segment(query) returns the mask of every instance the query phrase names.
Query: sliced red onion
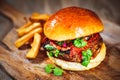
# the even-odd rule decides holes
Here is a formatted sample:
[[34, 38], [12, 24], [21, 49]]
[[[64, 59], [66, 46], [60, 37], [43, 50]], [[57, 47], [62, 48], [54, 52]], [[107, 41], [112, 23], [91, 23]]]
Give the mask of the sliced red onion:
[[65, 47], [67, 47], [67, 45], [65, 41], [62, 46]]

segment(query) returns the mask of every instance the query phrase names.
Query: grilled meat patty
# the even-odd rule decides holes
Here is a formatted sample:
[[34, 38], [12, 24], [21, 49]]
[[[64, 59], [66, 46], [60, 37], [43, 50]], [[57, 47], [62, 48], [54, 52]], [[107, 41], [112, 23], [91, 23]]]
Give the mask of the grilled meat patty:
[[57, 42], [58, 41], [54, 41], [47, 39], [49, 38], [46, 38], [44, 43], [43, 46], [43, 47], [47, 44], [49, 44], [56, 48], [56, 49], [60, 50], [60, 53], [64, 55], [59, 55], [58, 58], [61, 59], [74, 62], [81, 62], [82, 60], [82, 51], [84, 51], [88, 49], [90, 49], [92, 51], [92, 55], [91, 59], [95, 58], [100, 51], [103, 41], [103, 40], [99, 33], [94, 34], [89, 36], [83, 37], [81, 38], [88, 43], [87, 44], [85, 47], [79, 48], [74, 46], [73, 44], [73, 40], [65, 41], [63, 42], [66, 44], [62, 45], [58, 45]]

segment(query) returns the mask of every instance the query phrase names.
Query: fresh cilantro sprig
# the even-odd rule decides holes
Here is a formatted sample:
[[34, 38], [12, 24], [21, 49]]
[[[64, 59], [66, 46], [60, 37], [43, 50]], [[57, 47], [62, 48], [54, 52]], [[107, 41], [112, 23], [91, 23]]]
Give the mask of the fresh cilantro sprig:
[[57, 57], [58, 57], [60, 51], [59, 50], [55, 50], [54, 56]]
[[45, 49], [50, 51], [55, 49], [54, 48], [52, 45], [48, 44], [46, 46], [45, 44]]
[[48, 56], [51, 57], [56, 56], [54, 57], [58, 57], [60, 52], [60, 51], [56, 49], [57, 50], [51, 51], [50, 50]]
[[86, 67], [87, 67], [90, 62], [90, 59], [92, 55], [92, 51], [89, 49], [85, 50], [87, 51], [82, 51], [82, 53], [83, 59], [81, 64]]
[[74, 46], [78, 47], [78, 48], [86, 46], [87, 42], [86, 42], [82, 39], [78, 38], [73, 41]]
[[47, 64], [47, 66], [45, 68], [45, 72], [50, 74], [51, 73], [52, 73], [56, 76], [61, 76], [63, 74], [63, 70], [61, 68], [55, 67], [55, 66], [51, 64]]
[[47, 66], [45, 68], [46, 73], [51, 73], [52, 71], [52, 69], [56, 68], [51, 64], [47, 64]]
[[63, 70], [57, 67], [56, 66], [53, 70], [54, 75], [57, 76], [61, 76], [63, 74]]

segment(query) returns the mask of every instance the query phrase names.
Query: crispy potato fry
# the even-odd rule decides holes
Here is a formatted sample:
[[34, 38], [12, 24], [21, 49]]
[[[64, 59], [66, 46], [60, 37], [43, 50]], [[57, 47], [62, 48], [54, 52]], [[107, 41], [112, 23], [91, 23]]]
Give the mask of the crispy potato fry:
[[31, 31], [20, 38], [15, 42], [15, 46], [18, 48], [25, 44], [27, 41], [33, 37], [35, 33], [42, 33], [42, 27], [38, 27], [40, 28], [37, 28]]
[[32, 23], [33, 22], [29, 22], [25, 24], [16, 30], [18, 32], [31, 25]]
[[33, 13], [31, 17], [30, 18], [31, 21], [36, 21], [45, 20], [45, 21], [49, 19], [50, 16], [47, 14], [45, 14]]
[[18, 35], [21, 36], [25, 35], [25, 34], [30, 32], [32, 30], [38, 27], [41, 27], [41, 23], [37, 22], [36, 22], [34, 23], [33, 23], [27, 27], [22, 29], [18, 31]]
[[45, 22], [49, 19], [50, 16], [48, 14], [44, 14], [34, 13], [30, 16], [29, 21], [30, 22], [28, 22], [19, 28], [15, 30], [17, 31], [17, 32], [20, 37], [17, 41], [16, 39], [15, 46], [18, 48], [24, 45], [25, 44], [30, 44], [32, 48], [30, 49], [26, 55], [26, 59], [27, 58], [33, 59], [36, 58], [37, 55], [39, 51], [40, 47], [41, 43], [42, 45], [42, 41], [44, 34], [42, 33], [43, 31], [42, 27], [43, 27]]
[[32, 47], [29, 51], [26, 56], [28, 58], [32, 58], [30, 59], [35, 58], [36, 58], [37, 55], [41, 44], [41, 35], [39, 33], [35, 33], [34, 36], [34, 40], [32, 44]]

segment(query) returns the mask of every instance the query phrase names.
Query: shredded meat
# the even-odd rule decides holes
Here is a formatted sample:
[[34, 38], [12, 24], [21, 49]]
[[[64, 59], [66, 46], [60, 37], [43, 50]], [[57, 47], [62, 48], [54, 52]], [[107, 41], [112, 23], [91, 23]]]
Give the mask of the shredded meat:
[[88, 41], [88, 43], [86, 47], [91, 49], [93, 54], [92, 58], [95, 58], [100, 51], [103, 41], [102, 37], [100, 36], [101, 35], [97, 33], [97, 34], [92, 35], [90, 39], [86, 41]]

